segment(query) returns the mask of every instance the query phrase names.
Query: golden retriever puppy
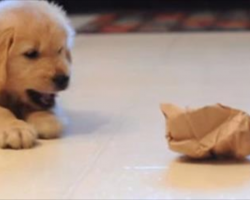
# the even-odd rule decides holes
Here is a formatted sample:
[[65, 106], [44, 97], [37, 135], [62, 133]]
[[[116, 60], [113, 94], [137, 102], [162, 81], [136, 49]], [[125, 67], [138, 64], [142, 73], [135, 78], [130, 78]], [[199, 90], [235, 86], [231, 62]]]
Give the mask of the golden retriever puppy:
[[71, 61], [70, 52], [73, 41], [74, 33], [65, 14], [61, 8], [53, 4], [44, 1], [24, 0], [26, 1], [14, 0], [7, 0], [0, 3], [0, 147], [19, 149], [32, 147], [36, 142], [37, 137], [46, 139], [59, 137], [63, 129], [63, 124], [59, 117], [53, 111], [56, 105], [56, 97], [58, 92], [66, 89], [69, 83], [70, 75], [70, 67]]

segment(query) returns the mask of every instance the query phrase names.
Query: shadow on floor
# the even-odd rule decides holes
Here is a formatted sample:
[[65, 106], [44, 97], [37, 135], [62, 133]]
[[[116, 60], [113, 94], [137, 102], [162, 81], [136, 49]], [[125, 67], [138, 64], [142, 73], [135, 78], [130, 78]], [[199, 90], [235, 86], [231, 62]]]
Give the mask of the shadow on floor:
[[250, 162], [248, 159], [240, 160], [233, 159], [209, 160], [201, 160], [199, 161], [191, 160], [185, 157], [182, 157], [175, 160], [170, 164], [169, 169], [166, 173], [166, 179], [167, 183], [171, 188], [175, 189], [179, 189], [190, 190], [199, 192], [219, 192], [224, 189], [236, 188], [241, 187], [249, 183], [250, 179]]
[[250, 160], [249, 160], [246, 158], [239, 159], [233, 158], [222, 158], [218, 159], [212, 158], [196, 160], [198, 159], [192, 159], [186, 156], [182, 156], [178, 158], [177, 158], [175, 162], [191, 164], [208, 165], [227, 165], [250, 165]]
[[97, 112], [87, 111], [82, 112], [82, 111], [68, 111], [66, 112], [69, 123], [68, 124], [65, 132], [64, 137], [68, 137], [81, 134], [90, 134], [95, 132], [100, 129], [104, 126], [108, 124], [111, 120], [112, 116], [111, 115], [107, 115], [101, 114]]

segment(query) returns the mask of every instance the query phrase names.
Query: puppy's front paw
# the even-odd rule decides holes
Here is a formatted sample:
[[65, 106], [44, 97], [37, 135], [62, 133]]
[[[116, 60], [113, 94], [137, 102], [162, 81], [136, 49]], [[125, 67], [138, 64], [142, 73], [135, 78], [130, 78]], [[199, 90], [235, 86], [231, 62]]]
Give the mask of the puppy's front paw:
[[27, 119], [27, 122], [31, 124], [36, 130], [38, 134], [38, 137], [42, 139], [51, 139], [60, 137], [60, 136], [63, 131], [63, 123], [53, 114], [49, 112], [45, 112], [41, 111], [42, 112], [35, 112], [29, 115]]
[[5, 125], [4, 126], [0, 126], [0, 147], [3, 148], [14, 148], [12, 149], [30, 148], [34, 146], [37, 136], [37, 134], [35, 130], [32, 126], [25, 122], [20, 120], [14, 120], [9, 122]]

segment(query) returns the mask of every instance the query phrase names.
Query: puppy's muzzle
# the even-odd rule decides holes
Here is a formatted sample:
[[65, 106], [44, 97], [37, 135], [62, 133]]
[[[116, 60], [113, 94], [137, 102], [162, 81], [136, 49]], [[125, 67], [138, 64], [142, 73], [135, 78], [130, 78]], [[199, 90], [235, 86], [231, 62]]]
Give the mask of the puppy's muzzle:
[[70, 80], [69, 76], [62, 74], [58, 75], [56, 75], [52, 80], [55, 86], [58, 90], [63, 90], [67, 88], [69, 84], [69, 80]]

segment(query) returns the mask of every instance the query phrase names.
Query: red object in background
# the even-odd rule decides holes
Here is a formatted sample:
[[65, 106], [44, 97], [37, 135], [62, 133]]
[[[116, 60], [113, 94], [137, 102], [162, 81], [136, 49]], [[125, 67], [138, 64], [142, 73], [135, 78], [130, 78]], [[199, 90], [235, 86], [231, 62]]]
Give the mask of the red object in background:
[[221, 30], [244, 30], [249, 28], [249, 14], [247, 11], [241, 10], [237, 10], [233, 11], [230, 11], [223, 13], [218, 21], [215, 25], [215, 28]]
[[116, 14], [104, 14], [106, 15], [102, 15], [93, 21], [94, 23], [105, 24], [110, 22], [114, 20], [117, 16]]
[[117, 15], [115, 14], [104, 14], [99, 16], [95, 19], [82, 28], [77, 31], [82, 32], [89, 33], [98, 32], [99, 32], [102, 27], [108, 25], [106, 24], [112, 23], [115, 19], [116, 21]]
[[246, 10], [234, 10], [226, 11], [222, 10], [220, 11], [192, 11], [188, 13], [184, 11], [168, 12], [135, 12], [110, 14], [102, 15], [98, 17], [90, 23], [78, 29], [78, 33], [114, 33], [143, 32], [161, 32], [184, 31], [241, 31], [239, 30], [245, 31], [250, 29], [250, 13]]
[[233, 29], [237, 30], [238, 28], [238, 30], [243, 29], [247, 29], [249, 25], [248, 21], [222, 21], [220, 22], [219, 22], [216, 24], [217, 28], [221, 30], [223, 29], [225, 30], [230, 29], [234, 30]]
[[130, 14], [132, 15], [127, 15], [121, 16], [115, 21], [112, 23], [108, 25], [103, 27], [101, 30], [102, 32], [111, 33], [120, 33], [129, 32], [134, 30], [140, 26], [143, 21], [144, 17], [143, 14]]
[[165, 13], [161, 13], [154, 15], [153, 16], [150, 21], [140, 26], [139, 31], [142, 32], [163, 32], [167, 31], [174, 30], [177, 28], [180, 23], [180, 21], [184, 18], [185, 14], [186, 13], [180, 12], [169, 12]]
[[202, 30], [207, 30], [213, 26], [217, 19], [217, 17], [215, 13], [211, 12], [199, 12], [197, 13], [191, 14], [184, 20], [182, 25], [182, 29], [189, 30], [199, 30], [204, 29]]

